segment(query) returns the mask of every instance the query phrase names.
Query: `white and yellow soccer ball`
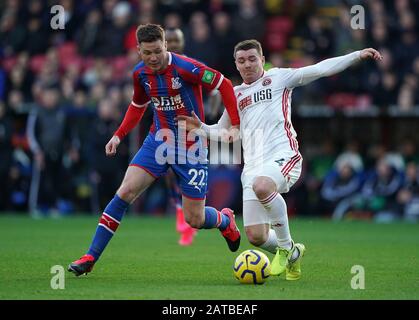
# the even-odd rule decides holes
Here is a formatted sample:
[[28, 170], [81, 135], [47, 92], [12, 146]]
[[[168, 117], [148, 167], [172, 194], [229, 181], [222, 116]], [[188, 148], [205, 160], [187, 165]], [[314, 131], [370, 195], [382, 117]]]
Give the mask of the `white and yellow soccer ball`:
[[266, 281], [270, 274], [271, 267], [270, 262], [267, 256], [261, 251], [252, 249], [253, 250], [247, 250], [238, 255], [235, 260], [233, 270], [235, 278], [239, 280], [242, 284], [262, 284]]

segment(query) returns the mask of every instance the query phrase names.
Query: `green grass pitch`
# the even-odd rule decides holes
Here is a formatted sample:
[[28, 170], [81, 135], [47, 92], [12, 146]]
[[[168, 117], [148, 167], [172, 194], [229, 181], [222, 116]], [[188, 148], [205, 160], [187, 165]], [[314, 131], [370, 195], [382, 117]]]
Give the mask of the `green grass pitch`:
[[[47, 219], [35, 220], [22, 216], [0, 215], [0, 299], [142, 299], [146, 300], [169, 299], [183, 300], [220, 299], [224, 300], [249, 299], [255, 300], [310, 299], [419, 299], [419, 225], [398, 223], [390, 224], [377, 224], [357, 221], [336, 223], [326, 220], [291, 219], [290, 224], [294, 240], [305, 243], [307, 251], [303, 261], [303, 273], [301, 281], [288, 282], [282, 277], [270, 277], [264, 285], [241, 285], [232, 275], [232, 264], [238, 253], [252, 247], [242, 232], [242, 245], [238, 252], [232, 254], [217, 230], [200, 230], [192, 247], [182, 247], [177, 244], [178, 236], [175, 230], [174, 217], [125, 217], [118, 230], [91, 274], [77, 278], [69, 272], [65, 272], [65, 290], [55, 290], [51, 289], [51, 267], [58, 264], [67, 267], [68, 263], [82, 255], [90, 243], [98, 221], [98, 216], [80, 216], [58, 219]], [[365, 271], [365, 289], [351, 289], [351, 278], [357, 275], [350, 273], [353, 265], [362, 265]], [[243, 232], [242, 221], [238, 219], [239, 227]]]

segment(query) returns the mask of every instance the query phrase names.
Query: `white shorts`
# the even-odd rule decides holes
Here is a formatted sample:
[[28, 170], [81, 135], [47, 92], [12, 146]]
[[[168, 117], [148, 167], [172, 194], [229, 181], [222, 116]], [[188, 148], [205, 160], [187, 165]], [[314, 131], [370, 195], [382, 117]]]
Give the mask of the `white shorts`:
[[[293, 157], [284, 158], [280, 157], [266, 161], [262, 166], [249, 168], [245, 167], [242, 173], [241, 178], [243, 189], [243, 212], [244, 226], [269, 223], [270, 220], [267, 212], [263, 206], [259, 202], [259, 200], [253, 190], [253, 182], [256, 177], [264, 176], [272, 179], [276, 185], [278, 193], [287, 193], [300, 177], [302, 166], [302, 159], [301, 154], [298, 154]], [[252, 204], [246, 204], [247, 201], [255, 202]], [[259, 210], [254, 210], [256, 206]]]

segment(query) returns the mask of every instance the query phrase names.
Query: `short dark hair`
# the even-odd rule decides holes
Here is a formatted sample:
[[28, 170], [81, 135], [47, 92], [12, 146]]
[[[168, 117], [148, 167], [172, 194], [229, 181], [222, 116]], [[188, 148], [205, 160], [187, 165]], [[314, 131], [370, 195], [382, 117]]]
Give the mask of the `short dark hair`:
[[137, 27], [136, 34], [138, 45], [142, 42], [153, 42], [159, 40], [164, 41], [165, 37], [163, 28], [159, 25], [153, 24], [147, 24], [145, 25], [140, 25]]
[[262, 47], [260, 42], [254, 39], [249, 39], [251, 40], [245, 40], [238, 43], [234, 48], [234, 53], [233, 55], [235, 59], [237, 51], [244, 50], [256, 49], [260, 56], [263, 56], [263, 52]]

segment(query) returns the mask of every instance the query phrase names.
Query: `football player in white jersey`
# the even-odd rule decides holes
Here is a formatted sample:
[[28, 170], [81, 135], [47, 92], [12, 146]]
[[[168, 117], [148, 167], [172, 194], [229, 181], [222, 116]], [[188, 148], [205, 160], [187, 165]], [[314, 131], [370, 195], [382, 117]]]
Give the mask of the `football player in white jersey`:
[[[298, 149], [297, 136], [291, 122], [291, 95], [294, 88], [307, 84], [317, 79], [335, 74], [360, 61], [370, 59], [381, 60], [382, 56], [376, 49], [368, 48], [345, 55], [325, 60], [313, 65], [301, 68], [273, 68], [268, 71], [264, 71], [265, 60], [260, 43], [255, 40], [245, 40], [236, 45], [234, 51], [235, 64], [243, 80], [242, 84], [235, 87], [235, 91], [241, 123], [240, 129], [245, 163], [242, 175], [243, 195], [243, 217], [246, 234], [250, 243], [267, 251], [275, 254], [272, 264], [271, 275], [278, 275], [285, 273], [286, 280], [298, 280], [301, 276], [301, 259], [304, 255], [305, 247], [302, 243], [294, 243], [290, 234], [286, 204], [281, 194], [288, 192], [298, 179], [301, 173], [302, 157]], [[178, 120], [186, 121], [186, 130], [204, 129], [200, 133], [208, 135], [210, 139], [227, 139], [233, 135], [225, 132], [231, 127], [228, 115], [225, 111], [216, 125], [205, 125], [196, 117], [179, 116]]]

